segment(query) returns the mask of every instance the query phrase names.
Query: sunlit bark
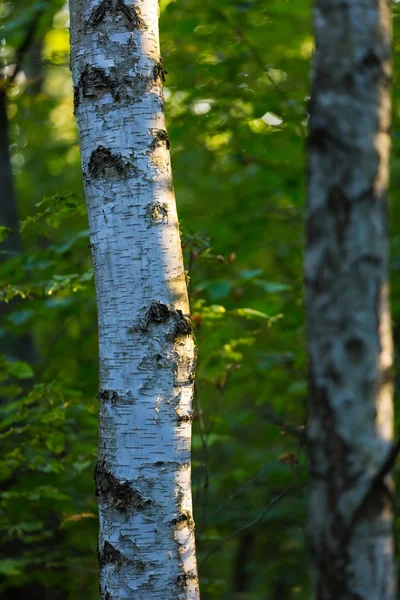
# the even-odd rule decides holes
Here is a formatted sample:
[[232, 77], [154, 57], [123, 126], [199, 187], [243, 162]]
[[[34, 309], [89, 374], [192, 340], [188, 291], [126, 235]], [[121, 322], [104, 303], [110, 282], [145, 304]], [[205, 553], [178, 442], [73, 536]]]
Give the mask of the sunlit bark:
[[99, 550], [101, 593], [103, 599], [195, 600], [199, 597], [195, 554], [190, 481], [190, 446], [193, 382], [196, 359], [188, 302], [171, 174], [168, 137], [165, 127], [162, 92], [164, 71], [159, 49], [157, 0], [130, 1], [116, 0], [70, 0], [71, 18], [71, 63], [93, 258], [98, 308], [100, 364], [100, 448], [96, 476], [100, 518]]

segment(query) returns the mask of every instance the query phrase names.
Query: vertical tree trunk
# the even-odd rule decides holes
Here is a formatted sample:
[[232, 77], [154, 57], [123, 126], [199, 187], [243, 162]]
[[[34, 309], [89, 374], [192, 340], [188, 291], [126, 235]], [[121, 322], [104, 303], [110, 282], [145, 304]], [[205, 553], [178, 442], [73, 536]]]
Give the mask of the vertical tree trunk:
[[[4, 84], [0, 89], [0, 189], [2, 192], [2, 199], [0, 203], [0, 225], [8, 227], [13, 230], [11, 234], [2, 244], [1, 251], [12, 254], [16, 254], [20, 252], [19, 225], [15, 189], [9, 150], [9, 145], [7, 107], [7, 102], [6, 87]], [[0, 256], [0, 261], [8, 257], [4, 254]], [[0, 78], [0, 86], [2, 82]]]
[[[0, 208], [0, 225], [9, 227], [12, 231], [8, 238], [1, 243], [0, 263], [19, 254], [21, 250], [21, 242], [19, 232], [19, 222], [15, 189], [9, 147], [10, 143], [8, 134], [7, 99], [6, 87], [4, 84], [0, 89], [0, 189], [1, 193]], [[35, 361], [35, 352], [32, 337], [28, 333], [20, 336], [14, 336], [8, 335], [0, 339], [0, 353], [6, 355], [9, 360], [16, 359], [31, 362]], [[15, 298], [11, 303], [0, 302], [0, 321], [5, 320], [12, 309], [19, 303]], [[0, 402], [4, 401], [0, 397]], [[0, 78], [0, 87], [2, 82]]]
[[389, 473], [392, 432], [392, 349], [388, 291], [388, 256], [386, 204], [390, 142], [391, 13], [390, 0], [365, 0], [361, 3], [353, 0], [317, 0], [314, 10], [314, 23], [316, 39], [309, 130], [309, 183], [305, 272], [307, 302], [311, 397], [309, 427], [311, 470], [309, 530], [314, 596], [319, 600], [358, 599], [388, 600], [396, 597], [393, 527], [393, 491]]
[[100, 366], [100, 446], [96, 480], [100, 519], [99, 553], [101, 598], [107, 600], [120, 599], [196, 600], [199, 596], [195, 555], [190, 476], [190, 448], [193, 380], [196, 358], [191, 325], [170, 166], [169, 143], [164, 121], [162, 88], [164, 73], [159, 46], [157, 0], [70, 0], [71, 18], [71, 62], [95, 275], [98, 310]]

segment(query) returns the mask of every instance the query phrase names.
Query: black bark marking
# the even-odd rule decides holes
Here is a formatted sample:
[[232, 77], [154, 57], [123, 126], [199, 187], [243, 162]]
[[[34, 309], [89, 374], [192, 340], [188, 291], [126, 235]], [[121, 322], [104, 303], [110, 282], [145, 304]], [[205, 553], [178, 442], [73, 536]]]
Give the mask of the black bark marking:
[[385, 85], [389, 85], [391, 81], [391, 76], [385, 72], [384, 61], [375, 53], [373, 49], [371, 49], [365, 53], [359, 64], [359, 71], [368, 75], [376, 82], [380, 81]]
[[354, 364], [360, 365], [365, 357], [366, 353], [366, 346], [363, 340], [357, 337], [353, 337], [348, 339], [345, 344], [346, 351], [350, 361]]
[[364, 56], [360, 62], [361, 66], [368, 68], [374, 68], [381, 67], [381, 61], [376, 55], [372, 49], [370, 49]]
[[365, 264], [372, 267], [380, 268], [382, 265], [383, 260], [382, 257], [371, 254], [364, 254], [358, 257], [357, 261], [354, 261], [354, 264]]
[[154, 224], [163, 224], [168, 223], [168, 206], [166, 203], [155, 201], [147, 204], [146, 209], [145, 218], [147, 221], [149, 227]]
[[109, 402], [112, 406], [115, 406], [122, 397], [114, 390], [101, 390], [98, 395], [98, 399], [105, 403]]
[[115, 79], [111, 78], [104, 69], [87, 65], [86, 65], [79, 79], [78, 85], [74, 87], [74, 110], [75, 112], [81, 101], [82, 97], [89, 98], [93, 98], [97, 99], [106, 93], [110, 93], [115, 101], [121, 100], [117, 89], [118, 85]]
[[326, 224], [326, 213], [324, 208], [318, 208], [311, 211], [309, 209], [306, 220], [306, 225], [307, 241], [309, 245], [313, 244], [325, 236]]
[[169, 306], [159, 301], [153, 301], [141, 320], [138, 324], [133, 326], [128, 330], [130, 333], [134, 333], [135, 331], [146, 332], [151, 324], [156, 324], [156, 325], [167, 322], [171, 316], [172, 311]]
[[150, 149], [154, 151], [157, 147], [160, 147], [164, 142], [168, 151], [171, 147], [167, 131], [162, 129], [159, 130], [154, 130], [151, 132], [153, 137], [152, 141], [150, 145]]
[[193, 333], [193, 329], [190, 317], [184, 315], [182, 311], [178, 309], [178, 310], [174, 311], [175, 326], [173, 335], [174, 339], [180, 336], [188, 336]]
[[152, 501], [148, 498], [144, 498], [138, 490], [132, 487], [130, 482], [120, 483], [113, 474], [112, 474], [105, 468], [104, 463], [97, 463], [95, 471], [96, 495], [102, 503], [110, 504], [119, 511], [126, 513], [136, 509], [141, 510], [145, 509]]
[[182, 415], [177, 414], [177, 421], [178, 425], [180, 425], [184, 423], [192, 423], [193, 419], [193, 413], [191, 412], [190, 414]]
[[101, 567], [107, 564], [111, 563], [115, 564], [120, 565], [126, 560], [119, 550], [115, 548], [112, 544], [107, 541], [104, 543], [103, 550], [99, 554], [99, 563]]
[[113, 154], [110, 149], [104, 147], [100, 145], [92, 153], [90, 159], [88, 169], [90, 176], [96, 179], [110, 179], [123, 177], [124, 179], [128, 175], [130, 168], [129, 163], [119, 154]]
[[170, 523], [174, 526], [178, 525], [182, 523], [185, 524], [182, 526], [186, 526], [186, 523], [189, 523], [191, 519], [192, 520], [190, 512], [184, 511], [176, 517], [171, 520]]
[[338, 241], [343, 242], [350, 219], [351, 207], [351, 203], [339, 186], [334, 186], [329, 191], [328, 202], [327, 206], [335, 221], [336, 235]]
[[331, 380], [334, 384], [339, 385], [341, 381], [341, 378], [340, 373], [334, 365], [332, 361], [329, 361], [328, 364], [327, 368], [325, 372], [325, 376]]
[[143, 19], [142, 19], [139, 7], [135, 6], [129, 6], [122, 0], [103, 0], [98, 7], [94, 8], [88, 22], [94, 27], [98, 25], [105, 20], [106, 16], [109, 15], [113, 18], [121, 16], [126, 20], [128, 28], [132, 30], [137, 29], [143, 30], [146, 29], [146, 25]]
[[160, 56], [160, 60], [156, 62], [153, 68], [153, 78], [155, 83], [160, 83], [158, 82], [164, 83], [165, 81], [165, 76], [168, 72], [164, 69], [163, 60]]
[[319, 118], [311, 116], [309, 120], [309, 133], [307, 141], [307, 147], [313, 147], [321, 152], [325, 152], [328, 147], [329, 136], [330, 137], [325, 121]]
[[143, 573], [146, 569], [146, 563], [143, 561], [139, 559], [135, 559], [132, 561], [130, 561], [133, 568], [137, 573]]
[[169, 306], [164, 304], [159, 301], [152, 303], [146, 314], [148, 319], [149, 323], [157, 323], [157, 324], [165, 322], [169, 319], [171, 315], [171, 311]]
[[332, 151], [331, 147], [339, 149], [340, 151], [352, 149], [351, 148], [350, 144], [342, 140], [334, 134], [332, 132], [325, 118], [311, 114], [309, 121], [309, 133], [307, 141], [307, 145], [310, 150], [314, 149], [322, 154], [326, 153], [329, 149]]
[[176, 593], [182, 594], [186, 596], [187, 591], [186, 593], [187, 587], [188, 585], [191, 580], [197, 580], [197, 573], [193, 572], [187, 572], [189, 573], [184, 573], [177, 576], [176, 578], [175, 589]]
[[173, 342], [177, 340], [179, 337], [193, 335], [193, 329], [190, 317], [183, 314], [183, 312], [179, 309], [171, 309], [169, 305], [164, 304], [160, 301], [156, 301], [151, 303], [149, 308], [141, 319], [139, 323], [134, 325], [128, 329], [129, 334], [139, 331], [143, 333], [147, 332], [149, 327], [152, 324], [159, 325], [171, 321], [171, 324], [166, 332], [166, 339]]

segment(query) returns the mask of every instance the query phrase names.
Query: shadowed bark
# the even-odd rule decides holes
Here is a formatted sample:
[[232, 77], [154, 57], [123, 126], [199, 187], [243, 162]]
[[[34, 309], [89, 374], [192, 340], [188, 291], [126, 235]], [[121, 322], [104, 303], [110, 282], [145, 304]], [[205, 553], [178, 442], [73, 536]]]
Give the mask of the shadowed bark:
[[393, 417], [392, 394], [392, 346], [388, 291], [387, 195], [390, 143], [391, 25], [391, 6], [388, 0], [341, 1], [317, 0], [314, 9], [315, 50], [308, 141], [308, 163], [309, 173], [305, 269], [310, 375], [310, 415], [307, 429], [311, 463], [311, 482], [308, 531], [314, 594], [318, 600], [395, 600], [396, 588], [393, 529], [393, 488], [386, 459], [391, 451]]
[[[8, 122], [6, 106], [7, 99], [5, 89], [1, 89], [0, 94], [0, 188], [1, 192], [0, 211], [0, 225], [10, 228], [12, 232], [8, 238], [0, 245], [0, 262], [19, 253], [21, 249], [19, 233], [19, 221], [17, 209], [17, 203], [9, 151]], [[7, 339], [0, 338], [0, 353], [4, 353], [11, 359], [33, 362], [35, 355], [31, 336], [27, 334], [19, 336], [13, 336], [7, 335]], [[3, 323], [16, 301], [8, 303], [0, 302], [0, 322]]]

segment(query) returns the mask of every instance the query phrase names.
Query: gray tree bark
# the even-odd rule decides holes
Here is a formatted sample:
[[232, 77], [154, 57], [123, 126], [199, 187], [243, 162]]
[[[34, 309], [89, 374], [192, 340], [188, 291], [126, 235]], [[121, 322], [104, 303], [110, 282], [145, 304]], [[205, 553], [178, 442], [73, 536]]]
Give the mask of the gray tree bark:
[[197, 600], [199, 596], [195, 554], [190, 477], [190, 451], [193, 381], [196, 360], [171, 174], [168, 137], [165, 127], [163, 107], [163, 87], [164, 71], [159, 49], [158, 0], [70, 0], [71, 20], [71, 64], [95, 277], [98, 309], [100, 368], [100, 444], [96, 478], [100, 520], [99, 549], [101, 599], [106, 600], [124, 599], [145, 600]]
[[316, 41], [310, 109], [308, 155], [309, 177], [305, 275], [310, 373], [310, 409], [308, 433], [310, 443], [311, 481], [308, 535], [310, 547], [314, 597], [320, 600], [392, 600], [397, 597], [393, 531], [393, 492], [390, 471], [392, 464], [392, 347], [388, 289], [387, 195], [390, 144], [391, 26], [391, 6], [389, 0], [317, 0], [314, 9], [314, 25]]

